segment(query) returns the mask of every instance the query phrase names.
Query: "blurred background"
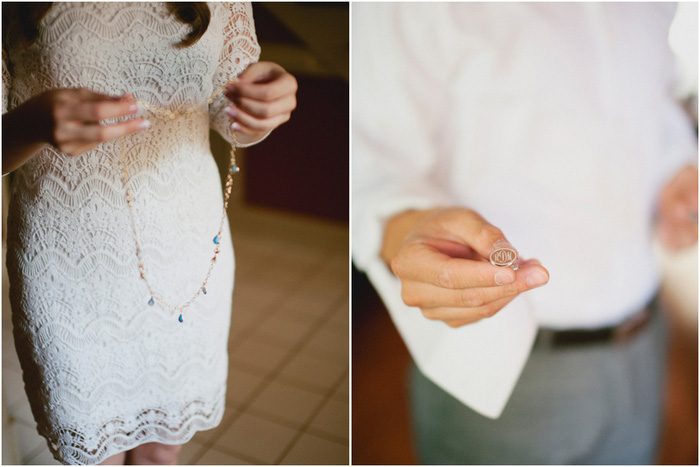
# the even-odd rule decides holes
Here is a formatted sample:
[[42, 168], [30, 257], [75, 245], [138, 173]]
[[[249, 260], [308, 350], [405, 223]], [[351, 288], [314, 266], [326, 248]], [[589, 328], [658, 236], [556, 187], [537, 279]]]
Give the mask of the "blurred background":
[[[352, 436], [352, 458], [354, 464], [367, 465], [397, 464], [404, 465], [417, 464], [413, 448], [407, 391], [411, 358], [388, 313], [365, 275], [352, 267], [352, 373], [353, 377]], [[671, 325], [671, 338], [667, 368], [663, 429], [657, 463], [663, 465], [698, 465], [698, 246], [675, 253], [664, 250], [656, 241], [654, 249], [664, 274], [660, 295], [662, 305]], [[697, 135], [698, 57], [698, 3], [680, 3], [669, 37], [669, 43], [680, 59], [680, 79], [674, 91], [695, 122]]]
[[[255, 3], [253, 7], [257, 33], [262, 49], [261, 60], [277, 62], [298, 78], [298, 105], [290, 121], [271, 134], [266, 141], [237, 154], [242, 170], [235, 180], [228, 213], [236, 255], [236, 282], [229, 348], [229, 377], [226, 414], [219, 428], [199, 433], [184, 447], [179, 459], [180, 464], [221, 465], [254, 464], [349, 464], [349, 286], [348, 245], [349, 166], [348, 3]], [[57, 464], [48, 451], [45, 440], [38, 435], [24, 390], [13, 340], [5, 259], [5, 231], [10, 177], [3, 177], [3, 277], [2, 342], [3, 464]], [[228, 161], [228, 146], [218, 134], [212, 133], [212, 147], [221, 172], [225, 173]]]

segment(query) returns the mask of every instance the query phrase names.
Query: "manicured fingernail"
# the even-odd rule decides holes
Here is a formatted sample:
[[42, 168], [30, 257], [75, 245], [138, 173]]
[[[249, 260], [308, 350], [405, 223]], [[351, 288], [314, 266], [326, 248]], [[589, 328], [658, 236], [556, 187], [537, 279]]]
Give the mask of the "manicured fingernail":
[[151, 122], [148, 120], [143, 120], [138, 126], [139, 129], [147, 129], [151, 127]]
[[499, 271], [495, 276], [495, 281], [497, 285], [503, 285], [512, 283], [515, 279], [514, 274], [509, 272], [505, 270], [501, 271]]
[[134, 103], [135, 104], [131, 104], [129, 108], [130, 113], [134, 114], [138, 112], [139, 111], [139, 107], [138, 104]]
[[236, 131], [240, 130], [240, 126], [237, 122], [233, 122], [231, 125], [231, 129], [235, 131]]
[[526, 280], [526, 284], [530, 287], [538, 287], [543, 285], [547, 283], [549, 279], [548, 275], [541, 269], [537, 268], [532, 270], [528, 275]]
[[231, 106], [227, 106], [224, 110], [227, 115], [231, 117], [236, 117], [238, 113], [236, 109], [235, 108]]

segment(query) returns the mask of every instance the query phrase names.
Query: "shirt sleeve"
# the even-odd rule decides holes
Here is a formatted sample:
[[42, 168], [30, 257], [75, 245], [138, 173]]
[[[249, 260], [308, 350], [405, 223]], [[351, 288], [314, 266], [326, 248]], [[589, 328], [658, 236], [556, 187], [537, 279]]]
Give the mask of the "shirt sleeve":
[[401, 211], [462, 204], [444, 183], [446, 170], [450, 170], [449, 150], [443, 148], [445, 123], [450, 117], [450, 100], [446, 94], [460, 56], [453, 53], [465, 44], [453, 44], [462, 37], [451, 31], [450, 5], [409, 3], [403, 4], [358, 3], [353, 6], [353, 116], [352, 163], [353, 259], [358, 268], [365, 272], [384, 302], [416, 365], [433, 382], [465, 404], [487, 417], [496, 418], [500, 415], [526, 361], [536, 333], [536, 322], [533, 314], [521, 296], [491, 319], [456, 329], [449, 328], [444, 323], [425, 319], [417, 308], [406, 306], [401, 299], [401, 284], [379, 256], [385, 222], [393, 215]]
[[[419, 30], [406, 31], [411, 19], [405, 17], [401, 7], [390, 4], [358, 4], [353, 6], [353, 23], [362, 26], [353, 33], [353, 72], [353, 128], [352, 165], [353, 259], [359, 269], [366, 270], [372, 262], [378, 261], [385, 221], [393, 215], [409, 209], [424, 209], [437, 206], [454, 204], [452, 198], [435, 180], [439, 155], [433, 143], [433, 136], [439, 124], [440, 83], [434, 82], [434, 75], [440, 71], [425, 65], [432, 63], [430, 45], [420, 46]], [[411, 14], [417, 10], [417, 5], [412, 5]], [[409, 35], [413, 40], [402, 40]]]
[[[234, 3], [226, 2], [214, 4], [216, 9], [212, 12], [212, 16], [217, 13], [226, 17], [223, 29], [223, 43], [217, 66], [213, 79], [213, 90], [217, 89], [243, 72], [249, 65], [258, 61], [260, 54], [260, 48], [256, 36], [251, 4], [238, 2]], [[230, 101], [222, 94], [210, 106], [210, 126], [224, 137], [227, 141], [231, 142], [230, 118], [223, 111]]]

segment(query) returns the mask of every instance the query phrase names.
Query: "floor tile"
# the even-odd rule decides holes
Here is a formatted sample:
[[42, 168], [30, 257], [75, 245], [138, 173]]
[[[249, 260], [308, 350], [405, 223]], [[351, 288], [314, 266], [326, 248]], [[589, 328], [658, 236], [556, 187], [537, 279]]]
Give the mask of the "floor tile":
[[6, 409], [11, 418], [26, 425], [31, 426], [35, 425], [34, 419], [29, 402], [25, 394], [23, 392], [20, 398], [15, 400], [12, 406], [7, 406]]
[[26, 460], [26, 465], [63, 465], [62, 463], [55, 459], [47, 447], [46, 447], [30, 458]]
[[274, 420], [279, 420], [300, 428], [311, 419], [317, 409], [321, 404], [323, 400], [323, 396], [282, 383], [278, 381], [274, 381], [262, 391], [259, 396], [254, 399], [248, 410], [256, 413], [256, 415]]
[[314, 418], [309, 426], [309, 431], [320, 432], [347, 442], [349, 438], [349, 410], [348, 403], [339, 401], [335, 399], [329, 399]]
[[349, 377], [350, 376], [346, 375], [342, 382], [336, 389], [332, 396], [333, 398], [341, 401], [348, 402], [349, 400]]
[[260, 376], [239, 370], [229, 370], [227, 386], [227, 392], [226, 396], [227, 400], [235, 402], [239, 405], [250, 400], [254, 392], [265, 380]]
[[304, 347], [316, 355], [336, 360], [340, 359], [347, 360], [349, 356], [349, 338], [348, 333], [338, 332], [338, 327], [334, 323], [326, 322], [321, 329], [309, 338]]
[[178, 465], [190, 465], [194, 464], [197, 459], [202, 455], [207, 448], [204, 444], [193, 439], [188, 442], [184, 444], [178, 456]]
[[231, 372], [240, 369], [263, 376], [268, 375], [284, 360], [286, 356], [284, 350], [272, 340], [262, 342], [258, 340], [247, 338], [231, 351], [229, 357], [229, 367]]
[[218, 426], [209, 430], [199, 431], [195, 434], [191, 440], [193, 442], [205, 445], [213, 444], [211, 443], [222, 434], [231, 423], [239, 414], [235, 408], [227, 407], [221, 422]]
[[240, 455], [253, 458], [265, 463], [274, 463], [296, 435], [296, 431], [290, 428], [244, 412], [224, 433], [215, 443], [216, 447], [228, 453]]
[[207, 449], [203, 456], [198, 460], [196, 465], [250, 465], [251, 463], [228, 453], [222, 451], [214, 447]]
[[311, 434], [304, 433], [284, 457], [281, 463], [289, 465], [330, 465], [349, 464], [349, 450], [347, 445], [334, 442]]
[[14, 429], [14, 434], [18, 447], [19, 454], [21, 462], [25, 463], [37, 454], [43, 448], [48, 449], [47, 446], [46, 440], [38, 434], [37, 430], [32, 426], [28, 426], [20, 422], [16, 422], [10, 425], [10, 429]]
[[5, 326], [3, 326], [2, 345], [2, 367], [17, 371], [21, 371], [21, 367], [19, 361], [14, 345], [14, 340], [11, 329], [8, 330]]
[[4, 401], [7, 407], [11, 407], [15, 403], [21, 402], [26, 396], [24, 388], [24, 384], [21, 373], [15, 370], [10, 369], [6, 369], [3, 371], [2, 386]]
[[234, 297], [234, 317], [236, 312], [243, 313], [254, 313], [261, 316], [274, 311], [276, 306], [284, 302], [285, 298], [286, 290], [267, 280], [262, 279], [248, 285], [246, 288], [241, 288]]
[[340, 358], [334, 361], [319, 356], [317, 351], [305, 351], [296, 355], [282, 370], [279, 379], [303, 384], [315, 389], [323, 391], [327, 390], [337, 383], [347, 369], [348, 365], [347, 359]]
[[295, 344], [299, 342], [310, 333], [313, 324], [307, 320], [295, 320], [285, 319], [284, 314], [278, 314], [264, 321], [256, 331], [256, 337], [264, 341], [268, 337], [278, 341], [290, 344]]

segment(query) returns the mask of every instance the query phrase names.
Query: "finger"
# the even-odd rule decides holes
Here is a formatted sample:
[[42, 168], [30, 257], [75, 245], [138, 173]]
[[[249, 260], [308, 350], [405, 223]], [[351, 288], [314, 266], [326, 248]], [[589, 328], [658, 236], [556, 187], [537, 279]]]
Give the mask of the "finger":
[[[276, 100], [267, 102], [238, 96], [234, 97], [233, 101], [237, 108], [250, 115], [259, 119], [264, 119], [271, 118], [277, 115], [285, 114], [289, 114], [296, 108], [296, 99], [294, 95], [288, 95]], [[231, 106], [226, 109], [236, 109]]]
[[[488, 222], [480, 215], [473, 211], [460, 211], [461, 216], [449, 216], [445, 218], [446, 227], [451, 232], [456, 235], [465, 243], [473, 247], [476, 252], [485, 259], [488, 259], [493, 251], [498, 248], [509, 248], [518, 251], [510, 244], [501, 230]], [[463, 215], [468, 219], [460, 219]]]
[[241, 125], [237, 121], [231, 124], [231, 129], [237, 133], [249, 135], [254, 136], [259, 136], [263, 135], [267, 133], [267, 131], [258, 131]]
[[134, 102], [118, 100], [94, 100], [81, 103], [70, 108], [70, 112], [66, 117], [72, 120], [94, 122], [120, 117], [124, 117], [136, 114], [139, 109], [138, 105]]
[[492, 317], [502, 309], [515, 298], [515, 296], [502, 299], [485, 306], [476, 308], [447, 308], [449, 307], [421, 309], [422, 313], [427, 319], [444, 321], [449, 327], [458, 327], [478, 321], [485, 318]]
[[450, 289], [462, 289], [470, 287], [482, 287], [512, 283], [515, 279], [515, 271], [509, 268], [499, 268], [486, 261], [479, 261], [452, 257], [445, 254], [434, 246], [423, 243], [412, 243], [403, 246], [391, 263], [391, 268], [395, 275], [401, 278], [434, 285], [438, 287]]
[[265, 61], [250, 64], [237, 78], [237, 82], [259, 82], [268, 81], [280, 75], [285, 73], [284, 68], [276, 63]]
[[502, 299], [515, 296], [526, 291], [546, 284], [550, 278], [547, 270], [541, 266], [533, 264], [524, 265], [518, 272], [516, 280], [512, 283], [496, 287], [473, 287], [461, 289], [446, 289], [423, 283], [410, 281], [402, 282], [402, 300], [409, 306], [414, 306], [422, 308], [448, 307], [471, 308], [479, 308]]
[[113, 96], [101, 93], [95, 92], [87, 88], [80, 88], [78, 89], [73, 89], [69, 91], [81, 100], [92, 101], [116, 101], [122, 99], [127, 94], [120, 96]]
[[64, 145], [59, 148], [61, 152], [71, 157], [74, 157], [82, 154], [98, 146], [100, 143], [80, 141], [75, 141], [68, 144]]
[[231, 98], [239, 96], [262, 101], [272, 101], [288, 95], [292, 95], [296, 93], [298, 85], [296, 80], [290, 73], [285, 73], [267, 82], [246, 82], [238, 81], [227, 86]]
[[[230, 111], [226, 111], [227, 116], [228, 115], [241, 125], [239, 127], [247, 127], [247, 128], [257, 132], [266, 132], [271, 130], [289, 120], [290, 114], [277, 115], [273, 117], [265, 119], [258, 119], [240, 110], [233, 107]], [[233, 126], [232, 129], [237, 130]]]
[[108, 141], [117, 138], [132, 134], [146, 129], [150, 127], [150, 121], [140, 118], [123, 122], [107, 125], [92, 124], [88, 125], [73, 123], [65, 125], [65, 128], [60, 131], [63, 141], [83, 141], [87, 143]]

